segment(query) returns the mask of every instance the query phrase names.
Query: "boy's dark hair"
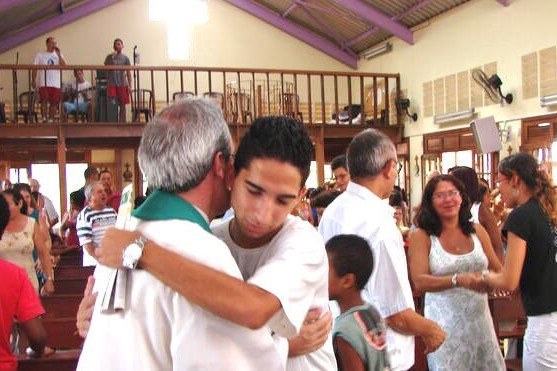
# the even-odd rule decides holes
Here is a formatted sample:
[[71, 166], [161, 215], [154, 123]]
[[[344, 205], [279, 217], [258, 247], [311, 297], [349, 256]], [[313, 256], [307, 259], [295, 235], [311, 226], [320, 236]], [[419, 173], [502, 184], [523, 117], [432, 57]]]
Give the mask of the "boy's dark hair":
[[333, 159], [330, 166], [332, 171], [336, 170], [338, 168], [342, 167], [346, 169], [348, 169], [347, 164], [346, 155], [343, 154], [338, 156]]
[[10, 214], [9, 209], [8, 203], [2, 195], [0, 195], [0, 238], [1, 238], [6, 227], [9, 221]]
[[86, 180], [94, 174], [96, 173], [97, 174], [99, 173], [97, 168], [93, 166], [88, 166], [84, 172], [84, 176], [85, 180]]
[[311, 207], [315, 208], [317, 207], [321, 207], [325, 208], [329, 206], [342, 192], [340, 191], [323, 191], [317, 195], [310, 203]]
[[272, 159], [290, 164], [299, 169], [301, 177], [301, 182], [300, 187], [304, 186], [310, 171], [310, 166], [313, 155], [313, 145], [307, 132], [303, 125], [290, 117], [284, 116], [267, 116], [258, 118], [254, 121], [240, 142], [235, 156], [234, 163], [235, 172], [239, 173], [241, 169], [247, 169], [253, 159]]
[[347, 235], [337, 235], [330, 239], [326, 244], [326, 248], [331, 263], [338, 276], [341, 277], [350, 273], [355, 274], [357, 289], [362, 290], [368, 281], [373, 271], [374, 265], [373, 255], [370, 246], [366, 240], [356, 235], [351, 234]]

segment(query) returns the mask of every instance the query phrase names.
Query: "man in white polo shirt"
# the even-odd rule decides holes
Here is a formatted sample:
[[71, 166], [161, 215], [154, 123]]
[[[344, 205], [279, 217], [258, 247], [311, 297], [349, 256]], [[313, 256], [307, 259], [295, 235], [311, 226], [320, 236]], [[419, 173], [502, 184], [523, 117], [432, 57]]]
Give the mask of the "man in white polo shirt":
[[[229, 190], [233, 174], [232, 161], [232, 139], [220, 109], [207, 99], [193, 98], [180, 101], [166, 108], [145, 126], [138, 152], [140, 165], [154, 191], [133, 214], [132, 224], [142, 235], [161, 246], [163, 251], [170, 251], [211, 268], [219, 277], [241, 279], [241, 274], [226, 245], [210, 233], [208, 221], [225, 212], [229, 205], [230, 197]], [[126, 296], [127, 309], [113, 313], [100, 312], [101, 300], [97, 301], [77, 370], [209, 370], [282, 371], [286, 367], [267, 328], [253, 330], [216, 316], [175, 291], [173, 286], [166, 286], [146, 270], [134, 270], [128, 273]], [[137, 265], [146, 239], [142, 236], [126, 249], [124, 264], [130, 269]], [[95, 272], [97, 287], [104, 287], [103, 277]], [[218, 300], [222, 297], [213, 293], [214, 300]]]
[[393, 189], [397, 174], [397, 160], [395, 146], [387, 136], [375, 129], [368, 129], [355, 136], [348, 147], [347, 161], [351, 179], [345, 192], [338, 197], [327, 207], [319, 224], [319, 230], [326, 241], [339, 234], [356, 234], [366, 239], [372, 249], [375, 261], [375, 268], [363, 292], [363, 299], [378, 308], [387, 323], [387, 347], [392, 370], [409, 370], [414, 362], [414, 335], [422, 337], [429, 353], [438, 348], [444, 340], [445, 333], [436, 323], [425, 318], [415, 312], [412, 294], [408, 278], [406, 259], [401, 235], [395, 223], [392, 209], [386, 201]]
[[83, 266], [95, 266], [97, 263], [94, 253], [94, 249], [98, 246], [107, 228], [115, 226], [117, 215], [114, 209], [106, 205], [107, 197], [102, 184], [100, 181], [94, 181], [86, 186], [84, 191], [87, 202], [87, 206], [82, 209], [78, 216], [76, 224], [77, 233], [79, 238], [79, 242], [83, 249]]

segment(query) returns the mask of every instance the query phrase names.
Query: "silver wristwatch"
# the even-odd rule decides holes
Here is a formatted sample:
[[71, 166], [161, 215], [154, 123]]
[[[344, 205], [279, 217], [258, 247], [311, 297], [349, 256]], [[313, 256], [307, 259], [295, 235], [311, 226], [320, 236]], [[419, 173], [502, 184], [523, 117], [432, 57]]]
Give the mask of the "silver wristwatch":
[[123, 253], [123, 257], [122, 264], [124, 268], [131, 269], [135, 269], [142, 255], [145, 243], [147, 242], [147, 238], [141, 236], [135, 240], [124, 249]]

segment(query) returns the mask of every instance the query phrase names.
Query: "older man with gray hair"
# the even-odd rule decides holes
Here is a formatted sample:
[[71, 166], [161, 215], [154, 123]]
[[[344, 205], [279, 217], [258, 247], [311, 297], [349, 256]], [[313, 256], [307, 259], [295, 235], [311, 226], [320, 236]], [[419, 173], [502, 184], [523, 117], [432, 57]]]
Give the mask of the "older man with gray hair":
[[98, 264], [95, 258], [94, 250], [99, 244], [107, 228], [115, 226], [117, 214], [114, 209], [106, 205], [107, 197], [102, 184], [100, 181], [94, 181], [86, 185], [84, 190], [87, 204], [78, 215], [76, 226], [79, 242], [83, 249], [83, 266], [94, 266]]
[[[148, 239], [164, 248], [213, 268], [220, 274], [242, 279], [240, 271], [227, 246], [210, 232], [209, 221], [226, 210], [230, 200], [229, 190], [233, 180], [232, 154], [233, 148], [230, 134], [221, 112], [210, 100], [195, 98], [180, 101], [165, 109], [146, 125], [139, 149], [140, 165], [154, 191], [134, 213], [131, 221], [132, 227], [143, 235], [126, 247], [123, 255], [123, 266], [134, 269], [140, 259], [142, 250]], [[267, 328], [252, 330], [216, 316], [196, 305], [143, 269], [128, 271], [126, 299], [131, 308], [115, 313], [100, 312], [100, 299], [95, 306], [91, 323], [79, 362], [78, 370], [116, 369], [121, 370], [264, 370], [269, 371], [284, 370], [285, 365]], [[96, 287], [105, 288], [105, 277], [100, 273], [104, 267], [98, 266], [96, 273]]]
[[[326, 241], [338, 234], [356, 234], [366, 239], [372, 249], [375, 261], [375, 268], [363, 292], [363, 298], [375, 306], [386, 320], [388, 326], [387, 335], [387, 346], [392, 370], [408, 370], [414, 364], [414, 336], [422, 337], [426, 345], [426, 351], [431, 352], [437, 349], [444, 341], [445, 333], [436, 323], [425, 318], [415, 312], [411, 289], [408, 277], [406, 260], [402, 237], [395, 223], [393, 215], [394, 210], [385, 201], [392, 192], [397, 176], [397, 156], [394, 144], [385, 134], [373, 129], [368, 129], [355, 136], [349, 145], [347, 152], [347, 161], [351, 179], [345, 192], [334, 200], [325, 211], [318, 229]], [[346, 341], [340, 338], [336, 341]]]

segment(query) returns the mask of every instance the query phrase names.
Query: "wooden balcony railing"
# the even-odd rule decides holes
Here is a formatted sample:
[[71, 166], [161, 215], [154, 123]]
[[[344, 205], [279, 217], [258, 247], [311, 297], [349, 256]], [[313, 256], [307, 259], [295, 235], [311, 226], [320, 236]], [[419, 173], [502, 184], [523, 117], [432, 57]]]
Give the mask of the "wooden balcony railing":
[[385, 74], [317, 71], [300, 71], [222, 68], [119, 66], [62, 66], [0, 65], [0, 122], [11, 124], [31, 123], [47, 121], [42, 115], [39, 98], [32, 87], [33, 70], [45, 75], [54, 70], [61, 70], [59, 76], [63, 99], [72, 101], [73, 97], [67, 94], [71, 89], [76, 90], [74, 70], [82, 68], [86, 80], [93, 86], [77, 99], [87, 105], [86, 111], [80, 114], [70, 114], [64, 110], [64, 103], [60, 102], [54, 121], [61, 123], [83, 122], [87, 123], [119, 121], [115, 110], [117, 105], [114, 99], [107, 94], [107, 74], [127, 71], [131, 72], [131, 103], [126, 106], [126, 123], [147, 121], [161, 109], [175, 100], [190, 96], [203, 96], [211, 98], [222, 108], [225, 119], [230, 124], [240, 125], [248, 124], [257, 117], [272, 114], [290, 115], [308, 125], [330, 124], [335, 125], [370, 125], [378, 127], [402, 126], [402, 115], [395, 107], [395, 100], [400, 94], [400, 78], [398, 74]]

